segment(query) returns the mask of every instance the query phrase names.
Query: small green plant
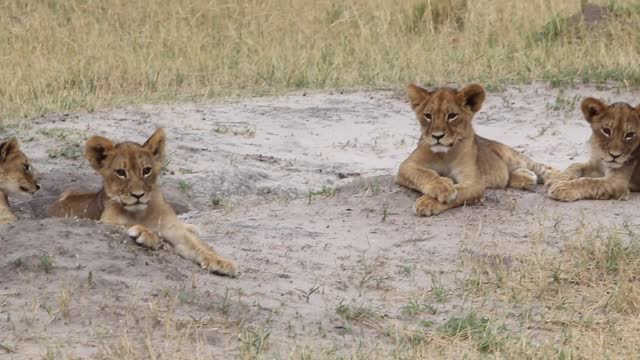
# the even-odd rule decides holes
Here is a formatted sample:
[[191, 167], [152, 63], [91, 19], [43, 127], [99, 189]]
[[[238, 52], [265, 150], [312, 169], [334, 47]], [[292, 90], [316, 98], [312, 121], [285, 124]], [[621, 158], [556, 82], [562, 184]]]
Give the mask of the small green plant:
[[435, 298], [437, 302], [444, 302], [449, 293], [438, 277], [436, 277], [432, 276], [431, 292]]
[[16, 258], [13, 262], [14, 266], [17, 267], [21, 267], [23, 265], [23, 261], [21, 257]]
[[336, 313], [347, 321], [364, 323], [372, 321], [379, 318], [377, 310], [373, 306], [369, 305], [362, 304], [356, 305], [347, 304], [341, 301], [336, 307]]
[[305, 290], [300, 289], [296, 288], [295, 290], [296, 290], [301, 293], [302, 296], [306, 301], [308, 304], [311, 296], [312, 295], [320, 290], [320, 287], [318, 286], [314, 286], [309, 289], [305, 291]]
[[87, 287], [89, 288], [93, 288], [95, 285], [95, 281], [94, 276], [92, 271], [89, 271], [87, 278]]
[[196, 303], [198, 299], [198, 295], [196, 291], [192, 289], [180, 289], [178, 292], [177, 297], [180, 302], [185, 304], [189, 304], [192, 305]]
[[271, 331], [259, 326], [252, 326], [248, 327], [246, 326], [241, 328], [238, 337], [241, 344], [241, 352], [247, 357], [252, 358], [256, 358], [264, 352], [268, 344], [267, 342], [271, 334]]
[[192, 186], [188, 181], [184, 180], [180, 180], [178, 184], [178, 186], [181, 191], [186, 194], [190, 192], [192, 188]]
[[385, 222], [387, 218], [389, 215], [389, 211], [387, 207], [386, 208], [386, 204], [385, 207], [383, 209], [383, 215], [381, 221], [384, 222]]
[[419, 301], [415, 300], [411, 300], [409, 303], [405, 304], [400, 307], [400, 311], [403, 315], [410, 316], [414, 316], [422, 314], [437, 315], [437, 309], [433, 306], [429, 304]]
[[227, 288], [226, 287], [224, 296], [222, 302], [218, 307], [220, 312], [224, 315], [228, 315], [230, 308], [231, 304], [230, 303], [230, 298], [229, 289]]
[[415, 273], [416, 268], [415, 264], [405, 264], [403, 265], [402, 265], [399, 272], [401, 273], [399, 274], [406, 278], [412, 278]]
[[220, 127], [213, 129], [214, 132], [220, 134], [228, 134], [236, 136], [242, 136], [251, 138], [255, 137], [255, 129], [249, 128], [242, 128], [236, 129], [228, 127]]
[[53, 267], [53, 260], [51, 256], [47, 254], [45, 254], [40, 257], [40, 267], [45, 273], [49, 273], [52, 271]]
[[214, 196], [213, 195], [210, 199], [210, 202], [211, 206], [215, 207], [219, 207], [223, 205], [224, 203], [224, 199], [220, 197]]
[[473, 341], [476, 345], [477, 350], [484, 353], [493, 353], [499, 349], [504, 339], [500, 337], [498, 331], [494, 329], [488, 318], [480, 317], [473, 312], [470, 313], [461, 318], [455, 317], [450, 319], [439, 327], [439, 331], [447, 336], [456, 338], [469, 339]]
[[335, 187], [325, 186], [318, 190], [309, 190], [307, 196], [308, 200], [308, 204], [311, 204], [312, 199], [317, 196], [327, 197], [331, 197], [336, 195], [337, 191]]
[[42, 304], [40, 307], [47, 312], [47, 314], [51, 316], [53, 313], [53, 309], [50, 304], [44, 303], [46, 304]]

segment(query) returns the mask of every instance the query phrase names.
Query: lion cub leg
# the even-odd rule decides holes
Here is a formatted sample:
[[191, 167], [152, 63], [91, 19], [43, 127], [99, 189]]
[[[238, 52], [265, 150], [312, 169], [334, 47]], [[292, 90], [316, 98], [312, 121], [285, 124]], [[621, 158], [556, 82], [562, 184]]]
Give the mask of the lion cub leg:
[[17, 218], [11, 210], [9, 206], [8, 198], [6, 194], [0, 191], [0, 224], [6, 224], [16, 222]]
[[630, 193], [628, 182], [621, 179], [617, 179], [609, 177], [599, 178], [583, 178], [585, 177], [574, 180], [558, 182], [551, 186], [548, 191], [548, 195], [555, 200], [566, 201], [574, 201], [584, 199], [603, 200], [610, 199], [627, 200]]
[[162, 245], [162, 241], [159, 236], [151, 230], [142, 225], [134, 225], [127, 230], [127, 235], [134, 239], [135, 239], [136, 243], [143, 246], [153, 249], [158, 249]]
[[476, 203], [482, 200], [485, 191], [484, 187], [471, 183], [459, 184], [454, 185], [456, 190], [457, 196], [453, 201], [446, 203], [439, 202], [438, 200], [427, 195], [419, 197], [414, 206], [414, 210], [417, 215], [424, 216], [429, 216], [436, 215], [446, 210], [453, 208]]
[[509, 176], [509, 181], [508, 186], [514, 188], [518, 189], [533, 190], [537, 183], [538, 178], [536, 174], [532, 171], [528, 169], [524, 168], [518, 168], [511, 172]]
[[604, 175], [600, 173], [589, 163], [576, 163], [571, 165], [565, 170], [547, 180], [544, 185], [547, 190], [556, 183], [574, 180], [580, 178], [584, 176], [589, 177], [600, 177]]
[[180, 255], [185, 258], [196, 262], [204, 269], [208, 271], [236, 278], [238, 270], [236, 264], [226, 259], [221, 256], [199, 238], [193, 226], [176, 222], [176, 223], [164, 225], [160, 231], [163, 238], [172, 244]]

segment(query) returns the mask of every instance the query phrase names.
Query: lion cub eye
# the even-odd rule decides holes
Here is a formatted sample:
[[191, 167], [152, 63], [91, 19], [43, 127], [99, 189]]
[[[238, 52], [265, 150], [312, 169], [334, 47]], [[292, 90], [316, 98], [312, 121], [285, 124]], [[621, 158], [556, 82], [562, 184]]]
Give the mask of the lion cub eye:
[[143, 176], [147, 176], [151, 174], [152, 168], [150, 167], [146, 167], [142, 169]]
[[115, 172], [117, 176], [122, 178], [126, 178], [126, 171], [123, 169], [117, 169]]
[[602, 128], [601, 131], [604, 135], [608, 137], [611, 136], [611, 130], [608, 128]]
[[425, 113], [424, 116], [425, 119], [430, 122], [432, 119], [432, 114], [430, 113]]
[[625, 140], [630, 140], [635, 137], [635, 132], [629, 132], [625, 134]]
[[447, 118], [449, 122], [456, 120], [458, 118], [458, 114], [456, 113], [448, 113]]
[[30, 164], [26, 163], [24, 164], [23, 165], [24, 169], [27, 174], [30, 174], [31, 172], [31, 168]]

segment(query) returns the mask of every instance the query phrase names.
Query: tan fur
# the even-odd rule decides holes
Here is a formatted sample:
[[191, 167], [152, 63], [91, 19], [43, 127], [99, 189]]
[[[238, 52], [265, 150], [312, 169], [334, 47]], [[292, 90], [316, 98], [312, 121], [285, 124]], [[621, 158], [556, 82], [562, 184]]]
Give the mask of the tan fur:
[[11, 223], [18, 219], [9, 207], [8, 195], [31, 195], [41, 188], [37, 181], [35, 175], [33, 174], [29, 160], [26, 156], [20, 149], [18, 141], [14, 137], [0, 144], [0, 223]]
[[424, 194], [416, 200], [414, 208], [418, 215], [428, 216], [438, 214], [445, 210], [480, 201], [483, 197], [486, 188], [503, 188], [507, 186], [523, 189], [530, 189], [558, 171], [533, 161], [505, 145], [476, 135], [472, 126], [472, 118], [480, 109], [485, 98], [485, 91], [480, 85], [472, 84], [460, 90], [445, 88], [430, 91], [412, 84], [407, 89], [410, 102], [421, 128], [421, 135], [417, 148], [401, 165], [395, 181], [399, 184], [416, 190]]
[[627, 199], [630, 191], [640, 191], [640, 169], [638, 165], [640, 138], [640, 106], [635, 108], [625, 103], [616, 103], [608, 105], [594, 98], [587, 98], [582, 102], [581, 109], [586, 120], [591, 125], [592, 135], [590, 139], [591, 151], [591, 157], [588, 162], [573, 164], [558, 176], [554, 176], [547, 184], [549, 196], [554, 199], [564, 201], [573, 201], [583, 199]]
[[131, 142], [126, 142], [115, 144], [110, 140], [99, 136], [93, 136], [86, 142], [85, 155], [94, 169], [103, 177], [103, 188], [97, 193], [87, 193], [65, 192], [49, 209], [50, 216], [87, 218], [98, 220], [110, 224], [126, 227], [128, 235], [135, 239], [138, 244], [154, 249], [160, 247], [163, 239], [172, 244], [180, 255], [197, 263], [208, 271], [230, 276], [237, 276], [237, 268], [234, 263], [223, 258], [198, 238], [193, 226], [181, 223], [172, 208], [164, 199], [157, 180], [161, 170], [165, 153], [165, 130], [159, 129], [142, 145]]

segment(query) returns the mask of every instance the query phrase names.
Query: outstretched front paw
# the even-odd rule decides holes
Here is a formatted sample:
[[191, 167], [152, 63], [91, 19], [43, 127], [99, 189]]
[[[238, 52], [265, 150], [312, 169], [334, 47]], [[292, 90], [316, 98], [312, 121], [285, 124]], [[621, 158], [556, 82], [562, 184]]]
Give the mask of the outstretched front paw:
[[417, 199], [414, 205], [414, 210], [417, 215], [422, 216], [429, 216], [436, 215], [448, 209], [449, 207], [436, 199], [427, 195], [423, 195]]
[[17, 221], [17, 217], [13, 214], [12, 213], [8, 213], [6, 214], [0, 214], [0, 224], [9, 224], [14, 222]]
[[575, 177], [573, 177], [567, 174], [566, 174], [561, 173], [551, 177], [544, 182], [544, 188], [548, 190], [555, 185], [564, 182], [575, 180]]
[[127, 230], [127, 235], [134, 239], [136, 243], [155, 250], [159, 248], [162, 244], [161, 239], [153, 232], [149, 229], [141, 225], [134, 225]]
[[583, 198], [581, 191], [570, 181], [560, 181], [551, 185], [548, 190], [548, 196], [553, 199], [561, 201], [574, 201], [579, 200]]
[[451, 202], [455, 199], [457, 195], [457, 191], [455, 188], [453, 180], [449, 178], [445, 177], [440, 177], [430, 183], [425, 194], [432, 198], [433, 198], [442, 203], [447, 203]]
[[237, 277], [238, 273], [238, 268], [236, 264], [217, 255], [213, 254], [205, 254], [200, 262], [200, 264], [204, 270], [215, 273], [232, 277]]

